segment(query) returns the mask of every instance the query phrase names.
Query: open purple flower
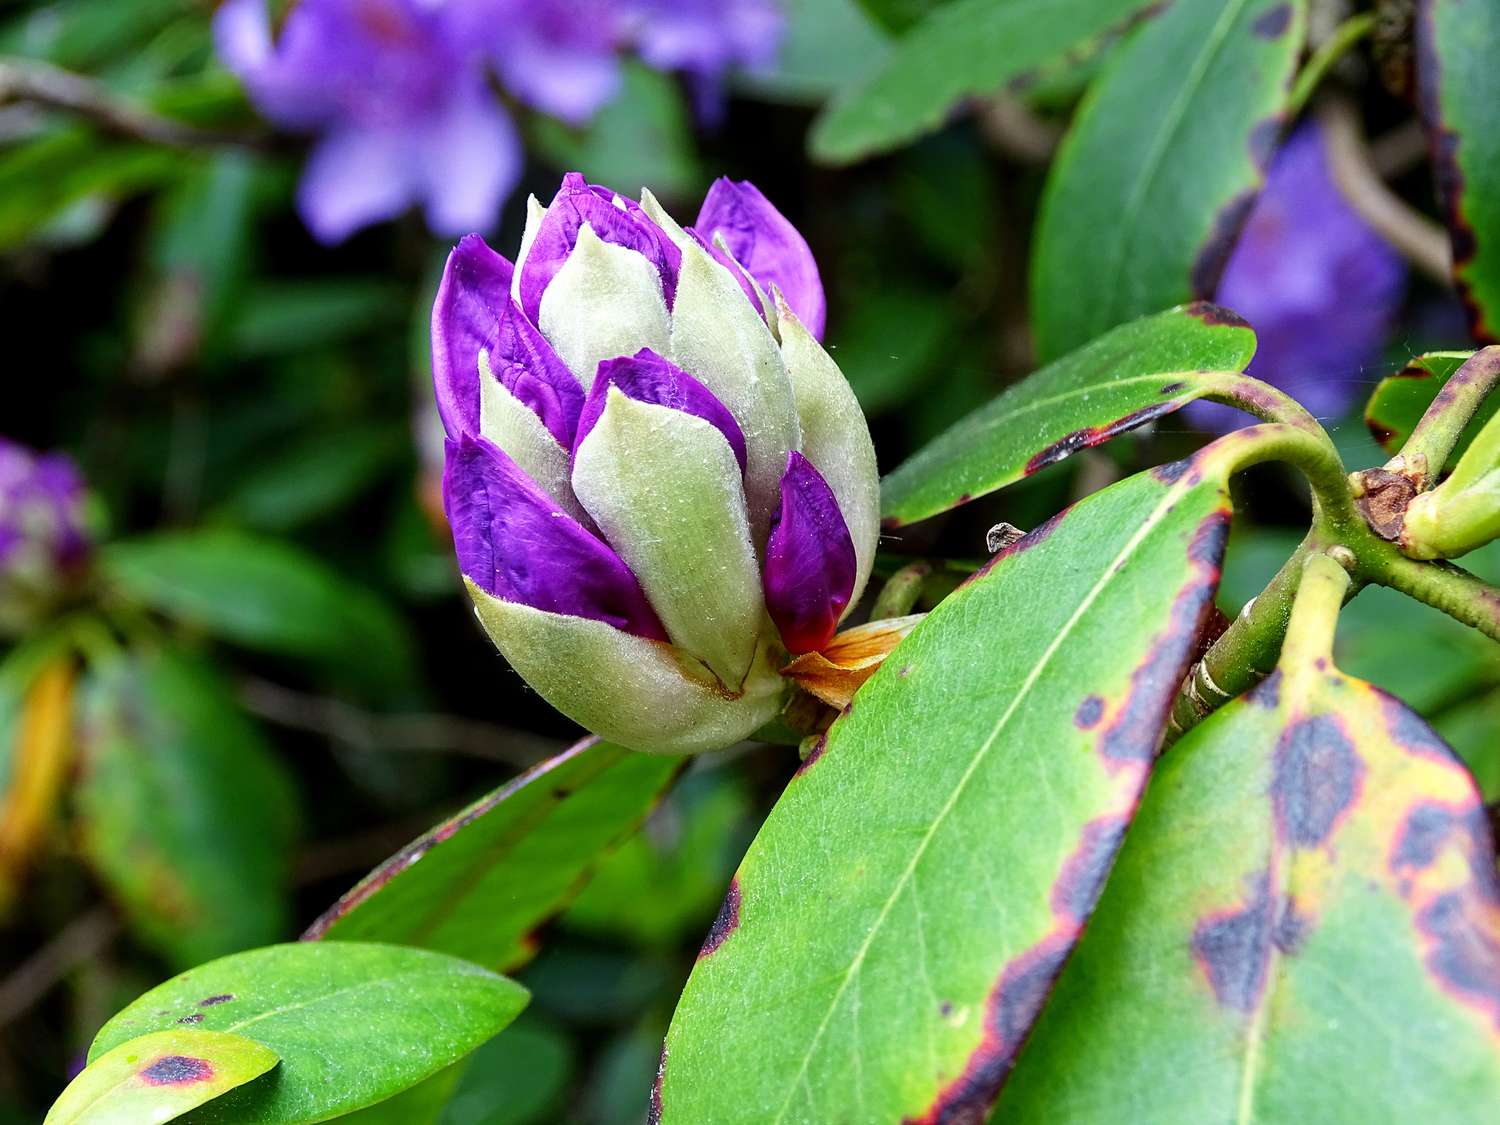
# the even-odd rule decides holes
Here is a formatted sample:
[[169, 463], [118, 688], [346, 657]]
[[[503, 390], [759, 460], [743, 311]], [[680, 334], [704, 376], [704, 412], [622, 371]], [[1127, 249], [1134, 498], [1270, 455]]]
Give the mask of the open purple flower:
[[[1368, 366], [1377, 361], [1402, 303], [1406, 277], [1405, 261], [1348, 205], [1333, 179], [1320, 126], [1312, 121], [1297, 128], [1275, 158], [1265, 187], [1253, 209], [1223, 275], [1215, 300], [1245, 316], [1256, 330], [1259, 345], [1247, 372], [1287, 391], [1320, 417], [1340, 417], [1369, 384]], [[1187, 409], [1194, 423], [1223, 431], [1246, 423], [1246, 417], [1232, 408], [1196, 402]]]
[[35, 621], [79, 573], [87, 562], [91, 548], [86, 511], [87, 499], [82, 479], [72, 461], [62, 454], [40, 454], [0, 437], [0, 634], [19, 632]]
[[547, 208], [534, 203], [515, 267], [471, 234], [451, 254], [432, 317], [435, 390], [448, 436], [445, 500], [460, 563], [481, 620], [512, 666], [563, 712], [606, 737], [639, 749], [681, 752], [718, 747], [743, 737], [775, 715], [783, 699], [782, 661], [826, 646], [868, 579], [878, 531], [878, 480], [868, 430], [848, 383], [791, 306], [792, 298], [821, 319], [824, 298], [806, 242], [750, 184], [728, 185], [736, 205], [705, 209], [714, 243], [677, 225], [648, 192], [637, 204], [571, 174]]
[[652, 66], [689, 72], [707, 91], [717, 91], [727, 68], [767, 61], [781, 33], [772, 0], [732, 0], [728, 5], [623, 0], [297, 0], [274, 35], [266, 0], [225, 0], [213, 22], [220, 59], [241, 78], [258, 109], [280, 126], [317, 136], [298, 194], [299, 211], [316, 237], [329, 244], [420, 203], [434, 232], [447, 235], [491, 227], [519, 174], [523, 154], [513, 123], [489, 87], [494, 75], [518, 101], [577, 125], [586, 121], [620, 89], [620, 53], [636, 46]]

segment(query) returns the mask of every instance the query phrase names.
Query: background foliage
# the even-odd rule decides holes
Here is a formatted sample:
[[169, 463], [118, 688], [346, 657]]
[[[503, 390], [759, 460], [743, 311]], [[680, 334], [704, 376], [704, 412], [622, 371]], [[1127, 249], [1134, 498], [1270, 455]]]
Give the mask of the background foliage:
[[[398, 864], [375, 875], [425, 945], [512, 975], [533, 997], [524, 1014], [463, 1066], [446, 1066], [514, 1014], [505, 983], [360, 947], [380, 973], [432, 972], [483, 997], [413, 1089], [380, 1106], [363, 1086], [333, 1110], [372, 1122], [639, 1122], [670, 1018], [734, 869], [774, 802], [851, 800], [799, 791], [793, 752], [738, 747], [681, 764], [587, 746], [490, 807], [483, 798], [578, 734], [506, 668], [466, 611], [435, 497], [426, 322], [445, 246], [413, 214], [328, 249], [313, 242], [292, 209], [302, 145], [263, 128], [210, 50], [211, 5], [193, 0], [55, 0], [9, 6], [0, 23], [0, 53], [97, 78], [102, 97], [149, 109], [214, 136], [168, 145], [82, 114], [10, 98], [0, 61], [0, 303], [8, 348], [4, 435], [76, 455], [98, 498], [103, 539], [92, 612], [64, 613], [0, 656], [0, 772], [14, 819], [19, 761], [40, 755], [56, 768], [23, 842], [0, 850], [0, 1121], [38, 1121], [112, 1014], [96, 1055], [131, 1033], [175, 1028], [126, 1005], [161, 979], [215, 958], [292, 939], [314, 922], [332, 940], [391, 939], [349, 888], [404, 845], [426, 850], [462, 892], [402, 891]], [[491, 241], [515, 246], [528, 190], [546, 199], [564, 169], [630, 192], [643, 184], [687, 214], [715, 175], [753, 179], [808, 236], [830, 293], [829, 345], [866, 409], [887, 472], [1035, 367], [1129, 319], [1211, 291], [1269, 159], [1297, 70], [1347, 6], [1179, 2], [1134, 33], [1137, 0], [786, 0], [787, 30], [773, 72], [738, 79], [721, 122], [705, 124], [680, 81], [630, 62], [621, 96], [583, 128], [523, 117], [527, 167]], [[1364, 397], [1418, 354], [1469, 347], [1500, 316], [1487, 211], [1500, 197], [1493, 149], [1460, 153], [1460, 175], [1431, 176], [1414, 116], [1493, 137], [1493, 67], [1461, 45], [1494, 38], [1473, 5], [1439, 4], [1439, 20], [1346, 56], [1323, 83], [1363, 123], [1394, 192], [1418, 215], [1452, 214], [1463, 181], [1480, 238], [1458, 248], [1458, 290], [1417, 267], [1390, 335], [1322, 376], [1348, 389], [1347, 416], [1324, 418], [1351, 467], [1385, 459], [1360, 417]], [[1339, 628], [1339, 667], [1401, 696], [1461, 752], [1490, 802], [1500, 798], [1500, 662], [1491, 643], [1418, 604], [1374, 588], [1351, 604]], [[990, 523], [1030, 527], [1109, 480], [1191, 452], [1205, 433], [1179, 415], [883, 542], [882, 574], [914, 556], [979, 560]], [[1308, 513], [1289, 477], [1271, 468], [1239, 480], [1220, 606], [1232, 617], [1294, 548]], [[1030, 452], [988, 446], [989, 478], [891, 479], [886, 507], [909, 524], [1019, 478]], [[495, 914], [497, 894], [465, 866], [492, 849], [547, 871], [528, 902], [505, 902], [503, 941], [483, 950], [462, 939], [466, 917]], [[1142, 645], [1158, 628], [1121, 603], [1078, 640], [1078, 655]], [[1241, 366], [1240, 342], [1195, 343], [1190, 322], [1159, 368]], [[1441, 82], [1415, 91], [1399, 55], [1457, 42]], [[1374, 415], [1382, 433], [1411, 427], [1413, 381], [1383, 386]], [[1179, 846], [1167, 813], [1152, 814], [1126, 873]], [[1180, 536], [1221, 501], [1209, 487], [1193, 492], [1161, 535]], [[710, 1077], [755, 1034], [679, 1056]], [[83, 654], [76, 681], [31, 691], [62, 649]], [[963, 594], [1003, 637], [1008, 606], [979, 583]], [[1109, 925], [1085, 951], [1096, 958], [1149, 939]], [[910, 779], [880, 776], [859, 805], [904, 801]], [[1118, 411], [1097, 400], [1054, 436], [1109, 422]], [[1038, 1033], [1089, 1050], [1088, 1030], [1057, 1018]], [[572, 793], [601, 774], [612, 777], [608, 801]], [[838, 868], [804, 892], [836, 903]], [[1017, 948], [1042, 936], [1040, 920], [1017, 920]], [[768, 822], [773, 867], [790, 811]], [[1492, 548], [1465, 564], [1500, 579]], [[265, 1042], [293, 1070], [298, 1046]], [[1042, 575], [1037, 597], [1071, 598]], [[417, 839], [440, 821], [459, 835]], [[48, 718], [74, 735], [46, 741]]]

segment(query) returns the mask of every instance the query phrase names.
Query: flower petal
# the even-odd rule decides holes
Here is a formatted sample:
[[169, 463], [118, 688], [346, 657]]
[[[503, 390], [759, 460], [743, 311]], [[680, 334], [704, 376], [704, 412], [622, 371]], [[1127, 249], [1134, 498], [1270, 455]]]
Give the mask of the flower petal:
[[[745, 486], [754, 544], [763, 546], [773, 511], [779, 502], [779, 484], [788, 451], [801, 447], [792, 385], [771, 330], [752, 307], [732, 273], [684, 234], [678, 290], [671, 318], [671, 346], [665, 355], [709, 389], [733, 414], [745, 437], [747, 450]], [[644, 204], [649, 215], [672, 222], [648, 194]]]
[[571, 450], [585, 396], [583, 387], [540, 332], [513, 301], [506, 301], [495, 335], [488, 347], [488, 363], [496, 378], [519, 400], [531, 408], [561, 446]]
[[750, 540], [739, 466], [721, 432], [703, 418], [629, 397], [617, 387], [607, 389], [604, 411], [574, 451], [573, 489], [581, 504], [640, 581], [673, 642], [704, 662], [730, 692], [737, 691], [749, 668], [764, 615], [759, 569]]
[[481, 405], [480, 434], [512, 459], [518, 468], [559, 506], [591, 532], [595, 531], [591, 521], [574, 496], [571, 489], [569, 450], [559, 443], [530, 406], [522, 402], [489, 371], [487, 359], [481, 354]]
[[416, 157], [419, 146], [410, 131], [398, 128], [349, 128], [329, 133], [314, 147], [307, 160], [297, 194], [298, 212], [314, 237], [326, 245], [340, 243], [359, 228], [399, 215], [417, 198], [422, 186]]
[[595, 620], [632, 634], [659, 641], [666, 635], [631, 571], [617, 555], [565, 513], [499, 449], [485, 441], [465, 435], [448, 443], [444, 480], [444, 501], [462, 573], [495, 597], [554, 613]]
[[490, 248], [478, 234], [464, 236], [449, 255], [432, 313], [432, 359], [435, 394], [444, 427], [450, 437], [479, 433], [480, 405], [478, 355], [495, 335], [502, 313], [508, 306], [507, 294], [512, 276], [512, 264]]
[[879, 477], [874, 447], [864, 415], [850, 384], [829, 355], [782, 300], [778, 308], [778, 325], [782, 354], [791, 377], [802, 433], [801, 452], [821, 469], [850, 533], [857, 558], [856, 576], [849, 603], [852, 607], [861, 597], [873, 565], [879, 536], [880, 518]]
[[854, 545], [833, 493], [818, 470], [800, 452], [790, 452], [782, 482], [781, 511], [774, 517], [766, 554], [765, 577], [765, 603], [787, 649], [795, 655], [819, 650], [832, 639], [854, 589], [857, 564]]
[[544, 291], [573, 254], [586, 224], [601, 241], [636, 252], [653, 266], [665, 303], [670, 306], [674, 295], [679, 254], [676, 247], [645, 216], [638, 205], [605, 189], [589, 185], [580, 173], [569, 173], [546, 211], [521, 265], [519, 297], [524, 312], [535, 321], [539, 319]]
[[632, 399], [678, 410], [703, 419], [717, 428], [729, 443], [743, 473], [746, 463], [745, 439], [733, 416], [715, 396], [698, 381], [648, 348], [643, 348], [633, 356], [607, 360], [601, 363], [578, 424], [578, 442], [582, 440], [594, 426], [605, 408], [608, 389], [614, 385]]
[[826, 301], [816, 262], [804, 238], [752, 183], [719, 178], [709, 190], [694, 227], [710, 240], [716, 233], [722, 235], [732, 256], [769, 292], [773, 286], [780, 289], [792, 309], [815, 338], [822, 339], [826, 315]]
[[591, 386], [600, 361], [634, 354], [644, 346], [665, 354], [670, 337], [670, 320], [654, 266], [647, 259], [628, 249], [600, 240], [587, 224], [579, 232], [577, 246], [547, 288], [536, 323], [552, 346], [585, 388]]
[[784, 702], [785, 683], [776, 672], [773, 655], [763, 643], [738, 696], [727, 697], [720, 685], [680, 649], [631, 635], [582, 617], [562, 616], [494, 598], [470, 581], [469, 589], [480, 622], [511, 666], [554, 707], [590, 731], [636, 751], [681, 754], [721, 749], [745, 738], [775, 717]]
[[434, 234], [452, 236], [474, 230], [487, 230], [494, 226], [502, 204], [515, 186], [523, 165], [521, 143], [511, 119], [489, 91], [476, 82], [474, 89], [455, 93], [447, 107], [421, 130], [421, 171], [427, 225]]

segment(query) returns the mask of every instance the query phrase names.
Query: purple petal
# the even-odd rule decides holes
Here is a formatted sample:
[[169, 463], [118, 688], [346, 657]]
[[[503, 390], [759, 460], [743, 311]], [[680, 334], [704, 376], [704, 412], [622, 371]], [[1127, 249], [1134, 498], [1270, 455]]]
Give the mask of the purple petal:
[[710, 242], [716, 232], [723, 237], [731, 253], [769, 294], [772, 286], [778, 287], [790, 308], [813, 336], [821, 341], [826, 319], [826, 302], [816, 262], [804, 238], [752, 183], [719, 178], [709, 190], [694, 226]]
[[465, 236], [449, 255], [432, 314], [432, 360], [435, 394], [444, 427], [450, 437], [480, 433], [480, 406], [478, 353], [495, 339], [503, 312], [508, 308], [513, 267], [509, 261], [492, 250], [478, 234]]
[[401, 128], [366, 129], [351, 127], [328, 133], [317, 143], [306, 162], [297, 195], [298, 211], [313, 236], [326, 245], [338, 244], [362, 227], [397, 216], [416, 200], [420, 192], [419, 136]]
[[742, 431], [730, 412], [711, 391], [687, 373], [648, 348], [643, 348], [631, 357], [622, 357], [601, 362], [579, 419], [574, 451], [593, 428], [605, 409], [608, 389], [615, 385], [631, 399], [668, 407], [703, 419], [716, 427], [729, 442], [743, 474], [747, 463], [746, 443]]
[[[1246, 372], [1289, 392], [1319, 417], [1340, 418], [1368, 388], [1368, 368], [1378, 362], [1404, 300], [1406, 277], [1405, 261], [1346, 201], [1334, 180], [1321, 127], [1315, 121], [1299, 126], [1275, 156], [1264, 190], [1254, 205], [1218, 285], [1214, 299], [1249, 319], [1257, 334], [1257, 351]], [[1242, 413], [1217, 404], [1192, 403], [1187, 413], [1196, 426], [1225, 431], [1254, 422]]]
[[607, 546], [560, 509], [505, 453], [486, 441], [465, 435], [447, 443], [443, 498], [461, 571], [494, 597], [554, 613], [602, 621], [624, 631], [650, 639], [667, 641], [666, 633], [628, 566]]
[[544, 290], [572, 252], [582, 225], [587, 222], [600, 240], [635, 250], [654, 263], [660, 276], [667, 305], [672, 305], [680, 262], [680, 250], [646, 217], [639, 205], [605, 189], [589, 185], [580, 173], [568, 173], [551, 203], [523, 262], [519, 293], [523, 311], [536, 323]]
[[527, 104], [578, 126], [619, 93], [621, 78], [618, 56], [620, 45], [614, 10], [616, 0], [527, 0], [505, 14], [505, 34], [491, 54], [505, 88]]
[[489, 363], [494, 374], [511, 393], [535, 413], [564, 449], [572, 449], [584, 401], [584, 389], [535, 326], [529, 321], [516, 303], [511, 300], [506, 302], [496, 333], [489, 345]]
[[831, 489], [816, 468], [797, 451], [791, 451], [781, 483], [781, 507], [773, 515], [765, 562], [764, 585], [767, 608], [789, 652], [796, 654], [820, 650], [832, 639], [853, 591], [857, 565], [852, 539]]
[[710, 240], [705, 239], [695, 228], [690, 227], [685, 230], [712, 258], [727, 269], [739, 284], [753, 307], [761, 316], [763, 320], [767, 319], [765, 306], [756, 290], [756, 283], [739, 263]]
[[452, 237], [467, 231], [487, 230], [494, 226], [502, 204], [519, 178], [522, 160], [521, 142], [507, 113], [487, 90], [480, 86], [453, 100], [421, 133], [423, 193], [428, 228], [435, 234]]

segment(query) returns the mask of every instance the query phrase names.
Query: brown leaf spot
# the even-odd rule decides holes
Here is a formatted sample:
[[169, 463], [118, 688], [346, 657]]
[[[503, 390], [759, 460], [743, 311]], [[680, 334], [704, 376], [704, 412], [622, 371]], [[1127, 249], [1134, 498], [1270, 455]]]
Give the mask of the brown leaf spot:
[[1278, 740], [1270, 792], [1279, 836], [1294, 847], [1313, 848], [1328, 841], [1342, 817], [1358, 802], [1366, 764], [1334, 715], [1318, 715], [1293, 723]]
[[1173, 403], [1158, 403], [1143, 408], [1109, 422], [1076, 430], [1040, 450], [1025, 465], [1023, 473], [1028, 476], [1079, 451], [1102, 443], [1119, 434], [1147, 423], [1173, 411]]
[[1255, 35], [1268, 40], [1276, 40], [1286, 33], [1292, 22], [1292, 10], [1290, 4], [1282, 3], [1259, 16], [1252, 24], [1252, 30]]
[[740, 918], [741, 894], [737, 877], [732, 879], [719, 911], [698, 954], [699, 961], [713, 954], [738, 927]]
[[214, 1068], [208, 1060], [178, 1055], [171, 1055], [158, 1058], [140, 1071], [141, 1078], [148, 1084], [154, 1086], [181, 1085], [210, 1081], [214, 1076]]
[[1104, 709], [1104, 699], [1095, 693], [1085, 697], [1075, 712], [1074, 721], [1075, 726], [1083, 730], [1090, 730], [1098, 724], [1103, 715]]
[[1209, 327], [1251, 328], [1249, 322], [1232, 310], [1205, 300], [1199, 300], [1186, 305], [1183, 310], [1186, 314], [1194, 317]]
[[1094, 908], [1124, 837], [1128, 824], [1127, 817], [1106, 814], [1085, 824], [1080, 843], [1065, 863], [1051, 894], [1051, 907], [1054, 913], [1080, 927]]
[[1196, 256], [1190, 272], [1192, 291], [1199, 294], [1211, 294], [1217, 289], [1221, 276], [1258, 194], [1256, 190], [1250, 189], [1237, 194], [1216, 213], [1208, 235]]
[[1220, 1005], [1244, 1013], [1254, 1010], [1265, 985], [1274, 926], [1273, 907], [1270, 895], [1270, 872], [1264, 871], [1250, 879], [1247, 894], [1241, 905], [1231, 910], [1209, 914], [1198, 922], [1191, 937], [1190, 948], [1195, 961], [1203, 972]]
[[196, 1024], [202, 1022], [204, 1018], [203, 1013], [191, 1013], [176, 1020], [176, 1024], [189, 1025]]
[[234, 994], [223, 993], [207, 997], [199, 1001], [199, 1007], [210, 1007], [235, 1000]]

